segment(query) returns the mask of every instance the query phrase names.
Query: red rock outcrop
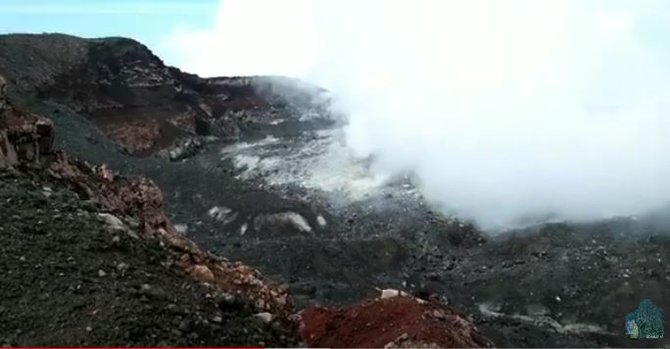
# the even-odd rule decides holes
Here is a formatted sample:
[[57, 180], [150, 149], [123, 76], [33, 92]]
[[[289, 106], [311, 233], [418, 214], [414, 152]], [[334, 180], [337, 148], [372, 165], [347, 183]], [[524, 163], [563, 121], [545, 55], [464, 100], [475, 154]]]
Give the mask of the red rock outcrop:
[[4, 78], [0, 75], [0, 167], [5, 167], [15, 165], [20, 161], [31, 162], [39, 161], [39, 155], [49, 150], [53, 142], [53, 125], [50, 120], [33, 114], [20, 112], [11, 105], [7, 100], [5, 96], [6, 84]]
[[481, 335], [475, 326], [460, 313], [435, 301], [425, 301], [409, 296], [398, 296], [368, 301], [342, 309], [335, 309], [316, 307], [306, 309], [299, 314], [300, 322], [300, 335], [309, 347], [365, 348], [440, 348], [493, 347], [493, 343]]

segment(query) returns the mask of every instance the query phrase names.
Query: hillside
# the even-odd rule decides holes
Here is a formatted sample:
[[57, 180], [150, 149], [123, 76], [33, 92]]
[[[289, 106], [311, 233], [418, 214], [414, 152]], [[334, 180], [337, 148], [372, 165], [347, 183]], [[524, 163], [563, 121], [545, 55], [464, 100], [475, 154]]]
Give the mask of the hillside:
[[[92, 164], [74, 158], [53, 144], [59, 130], [50, 119], [18, 107], [8, 93], [23, 92], [23, 102], [38, 97], [30, 96], [32, 87], [21, 91], [20, 85], [28, 81], [50, 81], [47, 75], [26, 76], [6, 80], [0, 74], [0, 214], [3, 258], [0, 262], [5, 281], [0, 287], [0, 343], [9, 346], [244, 346], [295, 347], [303, 343], [319, 346], [320, 341], [313, 334], [337, 331], [345, 338], [359, 329], [335, 327], [307, 312], [296, 313], [286, 285], [270, 281], [254, 268], [207, 252], [185, 236], [164, 212], [163, 192], [147, 177], [124, 175], [103, 163]], [[367, 300], [356, 313], [372, 319], [368, 333], [393, 348], [415, 342], [425, 346], [492, 346], [463, 315], [436, 301], [429, 303], [411, 296], [397, 294], [390, 298]], [[401, 318], [419, 325], [413, 327], [399, 326], [388, 332], [386, 318], [364, 308], [369, 303], [392, 309], [408, 302], [420, 309]], [[74, 108], [83, 101], [57, 95], [53, 98]], [[429, 325], [435, 331], [428, 336], [419, 329]], [[370, 346], [371, 342], [360, 339], [355, 345]], [[110, 151], [123, 158], [126, 152], [124, 147], [121, 152]], [[174, 159], [158, 157], [159, 161], [169, 162]], [[248, 84], [242, 77], [234, 83]], [[142, 159], [151, 154], [133, 154]], [[429, 319], [423, 315], [439, 314]]]
[[[203, 78], [168, 67], [146, 47], [134, 40], [121, 38], [85, 39], [57, 34], [0, 36], [0, 73], [7, 81], [1, 128], [9, 135], [0, 149], [20, 149], [14, 153], [5, 151], [0, 163], [18, 170], [3, 175], [4, 200], [23, 202], [18, 207], [6, 206], [15, 238], [10, 246], [17, 259], [7, 263], [8, 268], [24, 268], [20, 257], [29, 247], [21, 230], [27, 220], [42, 220], [57, 230], [40, 236], [32, 257], [47, 253], [47, 242], [61, 231], [66, 242], [71, 236], [55, 221], [28, 209], [34, 205], [75, 215], [84, 210], [76, 225], [78, 235], [88, 228], [96, 232], [107, 259], [91, 264], [105, 273], [100, 284], [119, 288], [119, 298], [128, 298], [134, 289], [120, 281], [112, 267], [122, 259], [154, 269], [145, 257], [158, 240], [168, 247], [165, 258], [174, 252], [169, 246], [190, 246], [198, 257], [180, 265], [182, 253], [175, 254], [177, 268], [162, 272], [160, 287], [166, 290], [183, 278], [196, 278], [195, 295], [204, 278], [211, 279], [201, 264], [213, 272], [220, 266], [224, 275], [257, 275], [260, 284], [240, 291], [252, 306], [231, 311], [232, 324], [249, 324], [253, 337], [236, 337], [253, 343], [292, 343], [295, 337], [276, 335], [296, 325], [305, 345], [366, 346], [378, 340], [398, 346], [435, 344], [435, 333], [444, 333], [437, 344], [444, 346], [471, 341], [472, 345], [506, 347], [593, 347], [658, 346], [665, 343], [633, 341], [623, 337], [625, 315], [646, 298], [663, 309], [670, 309], [670, 225], [658, 216], [625, 217], [585, 223], [561, 222], [543, 224], [492, 235], [470, 222], [444, 215], [421, 195], [421, 186], [412, 175], [378, 179], [369, 168], [374, 159], [360, 159], [347, 147], [344, 128], [346, 117], [332, 113], [328, 91], [291, 79], [279, 77], [231, 77]], [[115, 215], [148, 240], [137, 246], [137, 257], [107, 251], [97, 213]], [[266, 312], [289, 321], [285, 329], [254, 328], [247, 315]], [[43, 186], [61, 195], [77, 194], [62, 206], [48, 198], [31, 203], [17, 187], [38, 198]], [[414, 303], [402, 313], [406, 298], [378, 299], [381, 289], [403, 290]], [[226, 294], [239, 289], [225, 276], [219, 286]], [[422, 325], [387, 328], [382, 324], [401, 320]], [[371, 328], [362, 334], [349, 325], [369, 322]], [[97, 270], [81, 269], [82, 277], [97, 280]], [[21, 343], [13, 328], [0, 336]], [[204, 308], [198, 296], [189, 296], [189, 306]], [[81, 248], [75, 246], [61, 247], [63, 255]], [[290, 296], [276, 304], [273, 293]], [[61, 178], [50, 178], [55, 163]], [[435, 325], [440, 331], [420, 332]], [[217, 316], [202, 309], [203, 317]], [[30, 294], [38, 298], [48, 290]], [[34, 279], [23, 279], [24, 288]]]

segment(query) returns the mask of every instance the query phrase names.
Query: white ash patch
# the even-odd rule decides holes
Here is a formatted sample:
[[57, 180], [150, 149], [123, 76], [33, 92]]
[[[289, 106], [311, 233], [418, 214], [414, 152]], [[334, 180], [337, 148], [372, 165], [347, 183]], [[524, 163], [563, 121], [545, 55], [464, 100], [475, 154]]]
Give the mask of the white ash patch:
[[397, 297], [402, 296], [410, 296], [407, 293], [396, 289], [382, 289], [381, 292], [380, 297], [381, 299], [385, 299]]
[[226, 147], [221, 150], [220, 154], [225, 158], [231, 154], [235, 154], [243, 150], [251, 149], [255, 148], [259, 148], [279, 143], [280, 140], [277, 138], [272, 136], [268, 136], [263, 139], [259, 141], [255, 142], [239, 142], [232, 145]]
[[125, 232], [130, 236], [135, 239], [140, 239], [136, 232], [127, 226], [121, 219], [114, 215], [107, 213], [98, 213], [98, 217], [105, 223], [110, 231], [115, 232]]
[[234, 163], [237, 169], [242, 170], [237, 176], [238, 179], [249, 180], [257, 177], [261, 174], [267, 175], [277, 171], [282, 164], [282, 159], [278, 157], [272, 157], [262, 158], [255, 156], [239, 155], [234, 157]]
[[273, 317], [274, 316], [270, 313], [266, 312], [261, 312], [263, 313], [258, 313], [253, 316], [265, 323], [269, 323], [272, 321]]
[[305, 232], [307, 233], [312, 232], [312, 228], [303, 216], [295, 212], [282, 212], [273, 214], [257, 216], [254, 220], [254, 229], [257, 231], [261, 231], [265, 229], [269, 229], [275, 231], [283, 227], [289, 227], [297, 230], [300, 232]]
[[244, 222], [246, 223], [243, 223], [240, 227], [240, 235], [245, 235], [245, 234], [248, 229], [248, 223]]
[[221, 221], [224, 225], [229, 223], [233, 221], [237, 218], [238, 213], [233, 211], [229, 208], [222, 206], [214, 206], [208, 211], [208, 215], [212, 218], [216, 220]]
[[259, 166], [261, 162], [261, 158], [258, 156], [238, 155], [233, 158], [234, 166], [238, 169], [244, 170], [241, 174], [236, 177], [244, 179], [249, 179], [254, 172], [257, 172]]
[[174, 224], [174, 227], [177, 232], [183, 235], [188, 233], [188, 225], [184, 224]]
[[376, 289], [381, 292], [379, 299], [387, 299], [397, 297], [409, 297], [421, 304], [425, 304], [427, 302], [422, 299], [418, 298], [417, 298], [403, 291], [395, 289]]
[[282, 187], [288, 185], [297, 185], [304, 188], [342, 195], [354, 201], [361, 200], [379, 193], [382, 187], [387, 183], [388, 177], [373, 174], [362, 160], [356, 158], [351, 149], [341, 142], [343, 135], [341, 130], [322, 130], [312, 133], [313, 137], [307, 137], [296, 143], [289, 141], [279, 142], [277, 138], [269, 137], [256, 143], [242, 143], [226, 147], [221, 152], [223, 160], [231, 159], [238, 173], [236, 177], [243, 180], [260, 179], [270, 186]]
[[602, 327], [594, 324], [575, 323], [561, 324], [556, 320], [546, 315], [531, 315], [507, 314], [497, 311], [496, 307], [490, 304], [483, 303], [478, 306], [481, 314], [486, 317], [493, 318], [498, 318], [500, 317], [513, 319], [524, 322], [533, 324], [536, 326], [549, 328], [558, 333], [563, 334], [577, 335], [579, 334], [592, 333], [610, 335], [616, 335], [613, 333], [609, 332]]
[[98, 216], [112, 229], [110, 230], [115, 230], [124, 231], [128, 229], [123, 221], [119, 218], [111, 214], [107, 213], [98, 213]]
[[319, 226], [323, 228], [324, 227], [327, 225], [327, 221], [325, 219], [322, 215], [318, 215], [316, 219]]

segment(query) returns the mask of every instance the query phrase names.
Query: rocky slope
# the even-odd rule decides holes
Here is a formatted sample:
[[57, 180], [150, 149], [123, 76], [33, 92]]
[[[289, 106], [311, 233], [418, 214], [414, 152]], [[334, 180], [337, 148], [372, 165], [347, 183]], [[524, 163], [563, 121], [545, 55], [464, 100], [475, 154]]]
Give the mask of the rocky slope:
[[138, 239], [136, 233], [120, 224], [116, 218], [85, 201], [61, 182], [43, 173], [0, 170], [0, 216], [3, 222], [0, 232], [3, 239], [1, 269], [3, 273], [0, 306], [0, 344], [7, 346], [216, 346], [224, 344], [247, 346], [297, 346], [298, 340], [291, 330], [266, 324], [255, 315], [260, 311], [246, 299], [197, 282], [169, 263], [177, 263], [171, 250], [155, 240]]
[[[87, 117], [126, 152], [134, 155], [145, 156], [170, 147], [180, 145], [180, 140], [200, 136], [213, 136], [228, 140], [236, 140], [245, 135], [252, 134], [259, 121], [275, 120], [284, 114], [290, 114], [295, 105], [317, 109], [321, 101], [315, 99], [316, 94], [293, 88], [279, 90], [285, 98], [280, 98], [276, 89], [278, 78], [271, 80], [261, 77], [250, 77], [203, 79], [166, 66], [143, 45], [127, 38], [114, 38], [85, 40], [65, 35], [19, 35], [5, 36], [0, 39], [0, 69], [18, 93], [40, 99], [47, 99], [63, 104]], [[280, 85], [295, 86], [300, 82], [282, 78]], [[261, 88], [252, 89], [251, 84]]]
[[[663, 309], [670, 309], [670, 264], [670, 229], [664, 211], [658, 216], [622, 218], [581, 224], [567, 222], [539, 225], [492, 237], [466, 222], [434, 212], [417, 191], [411, 177], [377, 178], [369, 171], [370, 159], [355, 159], [341, 139], [340, 119], [329, 112], [326, 92], [286, 79], [262, 77], [202, 79], [165, 66], [143, 46], [129, 39], [104, 39], [86, 40], [62, 35], [0, 36], [0, 73], [8, 78], [10, 97], [25, 109], [47, 117], [56, 125], [55, 145], [75, 157], [97, 165], [105, 163], [123, 173], [146, 176], [162, 188], [164, 211], [178, 233], [198, 243], [202, 248], [258, 268], [271, 279], [287, 284], [298, 311], [317, 305], [327, 309], [310, 312], [324, 323], [338, 324], [337, 319], [351, 315], [349, 304], [359, 304], [359, 309], [374, 309], [359, 300], [379, 295], [376, 288], [401, 289], [418, 297], [438, 299], [463, 310], [497, 346], [538, 347], [658, 346], [664, 343], [626, 340], [622, 335], [624, 316], [647, 297]], [[351, 338], [351, 345], [361, 345], [356, 336], [346, 334], [352, 329], [345, 327], [317, 335], [325, 341], [329, 338]], [[377, 328], [384, 341], [398, 333]]]
[[[4, 316], [0, 328], [0, 342], [10, 346], [43, 345], [74, 346], [108, 345], [129, 346], [294, 346], [298, 345], [296, 325], [316, 329], [330, 326], [306, 316], [293, 316], [293, 304], [285, 286], [269, 283], [258, 271], [239, 262], [234, 263], [204, 251], [180, 233], [163, 211], [162, 193], [152, 181], [143, 177], [124, 177], [103, 164], [93, 165], [75, 160], [62, 151], [53, 149], [54, 129], [50, 119], [18, 110], [5, 96], [5, 80], [0, 76], [0, 211], [3, 258], [0, 265], [6, 282], [1, 285], [0, 313]], [[482, 343], [475, 326], [443, 305], [435, 303], [432, 307], [451, 320], [435, 323], [433, 336], [411, 332], [406, 337], [428, 346], [475, 345]], [[407, 313], [401, 319], [420, 318], [423, 313]], [[362, 312], [374, 318], [378, 310], [361, 308]], [[386, 301], [385, 308], [398, 307], [394, 304], [402, 299]], [[359, 341], [355, 345], [372, 346], [373, 342]], [[343, 347], [353, 343], [340, 342]]]
[[[19, 111], [0, 93], [0, 212], [3, 258], [1, 262], [3, 273], [0, 334], [3, 344], [23, 346], [30, 345], [218, 345], [222, 344], [291, 346], [298, 344], [288, 320], [293, 309], [285, 287], [270, 284], [255, 270], [240, 263], [233, 263], [202, 251], [192, 242], [178, 234], [163, 211], [161, 192], [149, 179], [120, 177], [105, 166], [94, 166], [71, 160], [65, 153], [52, 150], [53, 128], [49, 119]], [[258, 319], [256, 313], [273, 314], [278, 325], [269, 325]], [[4, 92], [4, 80], [0, 77], [0, 86]]]

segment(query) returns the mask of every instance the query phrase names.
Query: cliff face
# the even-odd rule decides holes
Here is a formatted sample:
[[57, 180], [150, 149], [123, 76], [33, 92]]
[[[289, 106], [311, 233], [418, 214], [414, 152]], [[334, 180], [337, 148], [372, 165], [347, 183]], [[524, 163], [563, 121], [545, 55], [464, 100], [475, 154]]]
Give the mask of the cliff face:
[[[289, 116], [296, 105], [306, 109], [317, 108], [322, 101], [315, 101], [312, 92], [302, 91], [297, 82], [283, 78], [221, 78], [205, 79], [168, 67], [145, 46], [133, 40], [124, 38], [84, 39], [58, 34], [46, 35], [20, 35], [0, 36], [0, 70], [16, 89], [37, 99], [54, 101], [88, 117], [111, 139], [130, 155], [145, 156], [176, 145], [183, 139], [200, 136], [213, 136], [228, 140], [237, 140], [246, 124], [251, 125], [259, 121]], [[279, 94], [276, 85], [284, 86]]]

